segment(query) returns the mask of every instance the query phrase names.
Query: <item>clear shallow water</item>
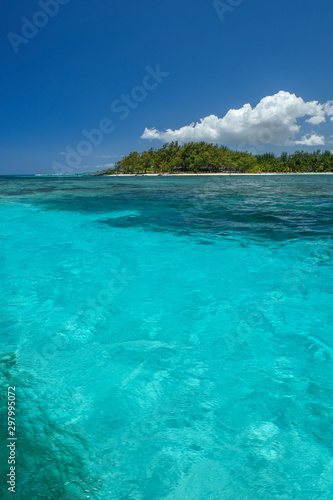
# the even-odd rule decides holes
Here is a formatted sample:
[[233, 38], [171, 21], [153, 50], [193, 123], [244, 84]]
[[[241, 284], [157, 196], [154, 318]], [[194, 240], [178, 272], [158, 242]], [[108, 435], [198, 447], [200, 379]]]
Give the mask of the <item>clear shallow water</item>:
[[[332, 368], [333, 252], [332, 238], [333, 176], [310, 176], [138, 178], [5, 178], [0, 181], [1, 335], [0, 365], [3, 386], [16, 385], [19, 402], [17, 420], [18, 451], [17, 498], [147, 500], [202, 500], [331, 499], [333, 495], [333, 372]], [[2, 472], [7, 473], [6, 457], [1, 457]], [[0, 417], [4, 432], [5, 416]]]

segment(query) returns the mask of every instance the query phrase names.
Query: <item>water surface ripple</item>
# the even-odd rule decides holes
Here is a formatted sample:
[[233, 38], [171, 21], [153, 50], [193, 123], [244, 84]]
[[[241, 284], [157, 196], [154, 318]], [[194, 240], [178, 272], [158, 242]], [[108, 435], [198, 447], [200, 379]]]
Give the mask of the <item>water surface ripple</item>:
[[[332, 282], [333, 175], [273, 176], [83, 178], [0, 178], [1, 303], [0, 368], [4, 386], [16, 384], [18, 397], [17, 432], [18, 439], [17, 498], [28, 499], [199, 500], [312, 500], [333, 498], [333, 407], [332, 334], [333, 287]], [[7, 474], [6, 450], [2, 449], [1, 466], [2, 478]], [[4, 488], [2, 498], [11, 498]], [[2, 410], [7, 404], [2, 394]]]

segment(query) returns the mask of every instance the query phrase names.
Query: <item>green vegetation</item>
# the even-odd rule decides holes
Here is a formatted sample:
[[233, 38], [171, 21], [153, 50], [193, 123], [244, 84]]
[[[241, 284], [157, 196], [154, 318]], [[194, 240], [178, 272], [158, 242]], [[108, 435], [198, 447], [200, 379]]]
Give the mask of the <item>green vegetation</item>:
[[156, 150], [152, 148], [141, 153], [132, 152], [116, 163], [115, 168], [100, 172], [100, 175], [121, 173], [126, 174], [165, 173], [260, 173], [277, 172], [281, 173], [314, 172], [333, 172], [333, 155], [328, 151], [322, 152], [318, 150], [312, 153], [297, 151], [290, 155], [283, 153], [278, 157], [270, 153], [255, 156], [247, 152], [241, 152], [233, 151], [226, 147], [201, 142], [197, 143], [192, 142], [182, 145], [177, 142], [171, 142]]

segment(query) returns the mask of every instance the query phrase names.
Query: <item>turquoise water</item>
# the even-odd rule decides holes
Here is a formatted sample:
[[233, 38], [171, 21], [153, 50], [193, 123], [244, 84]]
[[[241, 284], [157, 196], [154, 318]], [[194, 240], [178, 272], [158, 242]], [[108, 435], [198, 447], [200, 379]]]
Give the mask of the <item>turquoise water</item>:
[[[258, 176], [123, 178], [4, 178], [0, 179], [1, 303], [0, 363], [3, 389], [1, 397], [6, 406], [6, 386], [17, 386], [17, 499], [206, 500], [333, 499], [333, 372], [332, 368], [333, 252], [332, 238], [333, 176], [299, 176]], [[7, 474], [6, 451], [2, 445], [1, 476]], [[0, 426], [5, 435], [6, 415], [2, 413]], [[11, 498], [3, 482], [3, 498]]]

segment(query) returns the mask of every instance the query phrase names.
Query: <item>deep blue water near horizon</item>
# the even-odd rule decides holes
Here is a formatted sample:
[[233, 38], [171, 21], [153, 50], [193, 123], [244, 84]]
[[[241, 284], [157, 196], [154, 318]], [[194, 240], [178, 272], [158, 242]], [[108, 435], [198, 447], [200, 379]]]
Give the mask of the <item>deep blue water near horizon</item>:
[[[333, 498], [333, 372], [332, 367], [333, 255], [333, 176], [298, 176], [162, 177], [0, 178], [1, 303], [0, 358], [3, 409], [6, 405], [6, 386], [17, 386], [17, 495], [18, 499], [205, 500], [309, 500]], [[2, 479], [8, 473], [7, 452], [2, 444], [1, 453]], [[0, 424], [4, 441], [6, 437], [6, 414], [2, 412]], [[2, 498], [11, 498], [4, 481]]]

